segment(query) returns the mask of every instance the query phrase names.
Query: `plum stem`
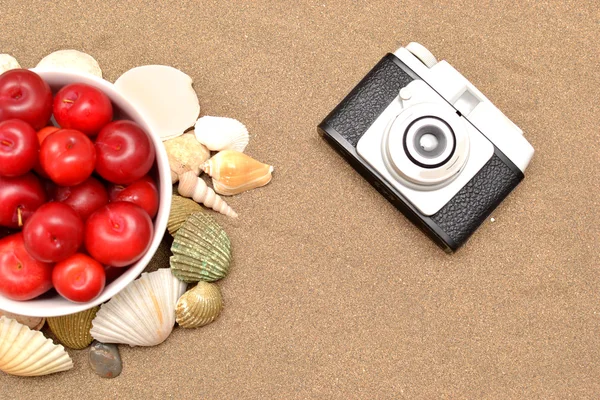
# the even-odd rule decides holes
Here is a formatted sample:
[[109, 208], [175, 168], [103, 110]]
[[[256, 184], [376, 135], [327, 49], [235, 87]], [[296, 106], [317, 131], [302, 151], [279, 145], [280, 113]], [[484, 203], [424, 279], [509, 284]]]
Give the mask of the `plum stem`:
[[17, 214], [18, 222], [18, 226], [21, 227], [23, 226], [23, 222], [22, 215], [21, 206], [17, 207]]
[[66, 103], [74, 103], [74, 101], [72, 100], [67, 99], [63, 99], [63, 102]]

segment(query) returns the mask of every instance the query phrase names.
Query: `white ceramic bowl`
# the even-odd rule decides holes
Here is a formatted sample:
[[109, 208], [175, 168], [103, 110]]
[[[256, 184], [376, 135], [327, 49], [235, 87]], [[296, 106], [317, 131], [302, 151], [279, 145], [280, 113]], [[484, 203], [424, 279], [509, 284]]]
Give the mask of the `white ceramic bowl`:
[[151, 244], [148, 250], [140, 260], [131, 266], [118, 278], [106, 286], [102, 293], [92, 301], [84, 303], [75, 303], [67, 300], [58, 295], [53, 296], [43, 295], [39, 298], [27, 301], [16, 301], [8, 299], [0, 295], [0, 309], [13, 313], [30, 316], [46, 317], [66, 315], [79, 312], [105, 302], [118, 293], [137, 277], [141, 274], [155, 253], [166, 229], [171, 204], [172, 188], [170, 174], [170, 169], [166, 152], [157, 133], [153, 131], [146, 117], [116, 89], [112, 83], [92, 75], [68, 71], [47, 71], [31, 69], [47, 81], [54, 94], [62, 87], [68, 84], [78, 82], [89, 84], [101, 90], [111, 99], [116, 119], [127, 119], [135, 121], [146, 131], [151, 139], [156, 151], [156, 163], [159, 179], [159, 207], [157, 215], [154, 220], [154, 233]]

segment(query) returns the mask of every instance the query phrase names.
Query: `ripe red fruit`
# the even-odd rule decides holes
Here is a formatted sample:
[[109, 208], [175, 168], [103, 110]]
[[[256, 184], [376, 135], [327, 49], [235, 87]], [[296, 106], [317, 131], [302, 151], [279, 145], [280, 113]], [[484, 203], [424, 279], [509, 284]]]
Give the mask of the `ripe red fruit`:
[[41, 147], [41, 145], [45, 139], [47, 137], [51, 134], [59, 130], [60, 130], [60, 128], [53, 126], [46, 126], [38, 131], [37, 134], [39, 144]]
[[17, 177], [0, 177], [0, 225], [5, 227], [18, 228], [46, 201], [46, 194], [40, 181], [33, 173], [29, 172], [25, 174]]
[[96, 153], [92, 141], [85, 135], [77, 130], [69, 129], [62, 129], [51, 134], [45, 138], [41, 146], [40, 153], [40, 162], [42, 167], [48, 176], [57, 184], [63, 186], [73, 186], [83, 182], [91, 175], [94, 169], [96, 161]]
[[155, 217], [157, 213], [159, 204], [159, 195], [157, 187], [153, 179], [148, 176], [146, 176], [131, 184], [124, 187], [119, 185], [110, 185], [108, 190], [110, 199], [111, 202], [120, 201], [124, 201], [131, 202], [140, 206], [148, 213], [151, 218]]
[[[51, 134], [59, 130], [59, 128], [52, 126], [46, 126], [37, 132], [37, 136], [40, 148], [42, 143], [45, 139], [47, 137]], [[39, 176], [45, 178], [49, 178], [41, 166], [38, 154], [36, 163], [33, 169]]]
[[10, 299], [14, 300], [23, 301], [32, 299], [48, 291], [52, 286], [52, 270], [53, 264], [41, 262], [32, 257], [26, 250], [24, 245], [23, 234], [20, 232], [15, 234], [8, 236], [0, 240], [0, 294]]
[[73, 208], [79, 215], [81, 219], [85, 222], [90, 215], [95, 211], [108, 203], [109, 199], [106, 189], [102, 183], [93, 177], [89, 177], [88, 179], [78, 185], [68, 187], [58, 186], [52, 192], [54, 200], [67, 204]]
[[83, 232], [84, 226], [82, 221], [78, 214], [68, 205], [57, 202], [51, 202], [43, 205], [33, 214], [25, 224], [23, 228], [23, 233], [26, 250], [35, 258], [44, 262], [57, 262], [63, 260], [76, 253], [83, 241]]
[[22, 175], [31, 170], [37, 164], [39, 147], [37, 135], [34, 129], [26, 122], [16, 119], [12, 119], [0, 122], [0, 176], [17, 176]]
[[155, 154], [154, 147], [149, 137], [139, 125], [132, 121], [124, 120], [118, 120], [107, 124], [100, 132], [95, 143], [97, 155], [96, 170], [104, 179], [117, 184], [129, 184], [141, 178], [148, 173], [154, 162]]
[[57, 122], [62, 128], [75, 129], [80, 131], [89, 136], [94, 136], [108, 123], [112, 120], [113, 112], [111, 101], [102, 91], [92, 86], [81, 83], [74, 83], [65, 86], [59, 90], [54, 99], [53, 106], [53, 110], [54, 116]]
[[87, 302], [92, 300], [98, 296], [104, 288], [106, 282], [104, 267], [94, 259], [84, 254], [78, 253], [56, 264], [52, 273], [52, 282], [56, 290], [60, 295], [69, 300], [75, 302]]
[[92, 257], [103, 264], [118, 267], [123, 267], [131, 264], [141, 258], [150, 245], [153, 233], [153, 227], [151, 219], [141, 207], [129, 202], [115, 202], [107, 205], [93, 213], [86, 221], [84, 239], [86, 249]]
[[16, 118], [24, 121], [31, 125], [35, 130], [42, 129], [48, 122], [52, 112], [52, 93], [50, 87], [40, 76], [33, 72], [25, 69], [14, 69], [5, 72], [0, 75], [0, 121]]

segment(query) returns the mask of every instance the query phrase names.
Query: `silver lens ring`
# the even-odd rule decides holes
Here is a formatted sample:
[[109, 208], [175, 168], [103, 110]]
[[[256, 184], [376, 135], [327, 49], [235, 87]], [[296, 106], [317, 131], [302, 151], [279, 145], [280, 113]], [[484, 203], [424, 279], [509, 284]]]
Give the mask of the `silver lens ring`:
[[438, 117], [432, 116], [423, 116], [412, 121], [405, 130], [403, 141], [404, 149], [409, 159], [418, 166], [425, 168], [437, 168], [447, 163], [453, 155], [456, 148], [456, 142], [454, 132], [448, 123]]
[[423, 102], [405, 108], [388, 122], [382, 138], [381, 149], [383, 161], [386, 168], [395, 179], [419, 190], [432, 190], [446, 185], [453, 180], [464, 166], [469, 156], [469, 137], [466, 122], [451, 108], [442, 104], [427, 102]]

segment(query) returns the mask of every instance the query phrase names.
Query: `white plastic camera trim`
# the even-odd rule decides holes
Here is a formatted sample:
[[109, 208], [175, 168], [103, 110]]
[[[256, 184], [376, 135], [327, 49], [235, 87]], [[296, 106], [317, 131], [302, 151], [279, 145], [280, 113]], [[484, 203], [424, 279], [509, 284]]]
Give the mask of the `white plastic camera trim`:
[[[533, 147], [523, 136], [523, 131], [508, 118], [459, 72], [444, 60], [438, 62], [431, 67], [426, 66], [414, 53], [405, 48], [401, 47], [393, 53], [447, 101], [459, 110], [476, 127], [524, 173], [534, 153]], [[416, 46], [412, 45], [411, 50]]]

